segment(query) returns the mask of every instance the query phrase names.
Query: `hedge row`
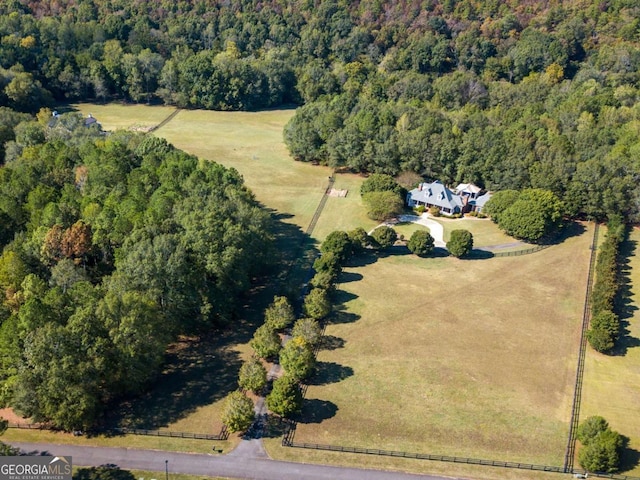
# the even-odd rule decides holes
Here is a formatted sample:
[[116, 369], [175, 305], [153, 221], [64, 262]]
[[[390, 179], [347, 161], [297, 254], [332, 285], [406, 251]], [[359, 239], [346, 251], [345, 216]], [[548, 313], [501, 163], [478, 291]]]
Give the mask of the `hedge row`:
[[598, 352], [606, 353], [612, 350], [619, 336], [620, 330], [620, 320], [615, 311], [614, 302], [620, 286], [618, 275], [618, 260], [619, 247], [625, 236], [626, 228], [621, 217], [609, 217], [608, 232], [599, 252], [596, 265], [596, 278], [591, 297], [591, 308], [592, 316], [590, 329], [587, 333], [587, 338], [591, 346]]

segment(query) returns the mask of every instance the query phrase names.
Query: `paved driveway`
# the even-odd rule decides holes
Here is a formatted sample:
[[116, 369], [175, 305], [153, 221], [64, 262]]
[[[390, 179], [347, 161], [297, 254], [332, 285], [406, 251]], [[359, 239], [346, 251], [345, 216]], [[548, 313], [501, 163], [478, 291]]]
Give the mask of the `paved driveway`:
[[[33, 454], [45, 452], [50, 455], [71, 455], [75, 466], [97, 466], [111, 464], [126, 469], [136, 469], [160, 472], [155, 478], [164, 480], [165, 461], [168, 460], [169, 479], [172, 473], [180, 473], [196, 475], [219, 476], [230, 478], [264, 480], [452, 480], [440, 477], [385, 471], [317, 465], [277, 461], [266, 458], [249, 458], [226, 455], [193, 454], [121, 448], [76, 446], [69, 445], [11, 442], [11, 444]], [[368, 456], [362, 455], [362, 465], [366, 466]]]
[[441, 224], [429, 218], [427, 213], [423, 213], [421, 216], [411, 215], [402, 215], [398, 218], [400, 222], [408, 222], [420, 224], [429, 228], [431, 236], [435, 239], [435, 247], [446, 248], [446, 244], [444, 240], [444, 229]]

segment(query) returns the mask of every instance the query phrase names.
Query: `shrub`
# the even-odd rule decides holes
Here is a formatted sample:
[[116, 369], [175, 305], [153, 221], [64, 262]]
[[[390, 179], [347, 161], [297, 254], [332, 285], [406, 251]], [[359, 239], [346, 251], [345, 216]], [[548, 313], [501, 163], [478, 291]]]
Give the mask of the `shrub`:
[[423, 205], [419, 205], [413, 208], [415, 214], [416, 213], [417, 215], [421, 215], [426, 211], [426, 207]]
[[416, 255], [421, 256], [425, 256], [429, 254], [433, 251], [434, 247], [434, 239], [427, 230], [416, 230], [411, 236], [408, 242], [407, 247], [410, 251]]
[[429, 208], [429, 214], [435, 217], [440, 217], [441, 215], [441, 210], [440, 208], [436, 206], [433, 206]]
[[250, 344], [258, 356], [264, 359], [270, 359], [277, 356], [281, 348], [281, 341], [275, 330], [268, 325], [263, 324], [255, 332]]
[[274, 381], [272, 391], [266, 398], [267, 407], [274, 413], [283, 417], [289, 417], [301, 411], [303, 398], [297, 381], [288, 375], [284, 375]]
[[292, 324], [295, 319], [293, 308], [287, 298], [283, 296], [276, 296], [271, 304], [267, 308], [265, 311], [265, 325], [267, 325], [276, 331], [281, 330]]
[[240, 369], [238, 382], [240, 387], [246, 390], [249, 390], [255, 393], [259, 393], [267, 385], [267, 372], [265, 368], [257, 357], [253, 357], [252, 359], [244, 363], [243, 364]]
[[372, 232], [371, 237], [380, 249], [385, 249], [393, 245], [397, 239], [397, 234], [393, 228], [386, 226], [382, 226], [377, 228]]
[[227, 396], [224, 404], [222, 416], [222, 421], [227, 427], [230, 432], [237, 432], [247, 430], [255, 420], [255, 414], [253, 401], [240, 391], [234, 391]]
[[469, 231], [462, 229], [452, 230], [449, 240], [446, 245], [448, 251], [454, 256], [460, 258], [468, 255], [473, 250], [473, 235]]

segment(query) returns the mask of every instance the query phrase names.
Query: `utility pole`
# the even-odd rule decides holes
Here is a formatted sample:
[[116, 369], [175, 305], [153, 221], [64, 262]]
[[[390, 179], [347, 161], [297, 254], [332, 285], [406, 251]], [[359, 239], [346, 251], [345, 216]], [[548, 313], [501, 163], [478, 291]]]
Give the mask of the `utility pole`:
[[165, 468], [166, 480], [168, 480], [169, 476], [168, 478], [168, 460], [165, 460]]

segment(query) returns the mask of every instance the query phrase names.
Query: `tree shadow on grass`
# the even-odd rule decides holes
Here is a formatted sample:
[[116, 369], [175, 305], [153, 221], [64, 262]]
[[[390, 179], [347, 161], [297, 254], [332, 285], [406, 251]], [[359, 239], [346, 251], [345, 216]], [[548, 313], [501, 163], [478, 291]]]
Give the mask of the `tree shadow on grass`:
[[345, 343], [346, 343], [344, 339], [331, 335], [324, 335], [321, 339], [319, 345], [319, 350], [336, 350], [340, 348], [344, 348]]
[[[101, 428], [110, 429], [121, 427], [149, 429], [153, 430], [167, 426], [190, 415], [199, 408], [218, 401], [237, 388], [237, 377], [242, 360], [236, 346], [248, 343], [254, 332], [264, 322], [264, 311], [276, 295], [283, 295], [290, 286], [299, 288], [302, 283], [299, 279], [308, 273], [308, 264], [301, 264], [299, 259], [309, 246], [307, 241], [308, 237], [298, 226], [282, 221], [289, 216], [272, 212], [275, 243], [274, 253], [276, 261], [268, 274], [255, 280], [253, 288], [240, 298], [234, 319], [224, 330], [210, 331], [200, 336], [185, 337], [171, 345], [165, 356], [164, 368], [147, 391], [138, 397], [126, 398], [112, 404], [108, 409], [109, 413], [101, 424]], [[212, 423], [217, 419], [212, 419], [199, 427], [193, 427], [194, 433], [212, 433]]]
[[337, 405], [330, 401], [315, 399], [305, 399], [303, 402], [302, 411], [297, 419], [299, 423], [309, 424], [312, 423], [320, 423], [335, 416], [338, 410]]
[[344, 366], [334, 362], [325, 362], [321, 361], [316, 363], [315, 372], [312, 377], [308, 380], [307, 384], [316, 386], [325, 385], [339, 382], [349, 377], [353, 376], [354, 372], [352, 368], [348, 366]]
[[376, 250], [371, 249], [367, 249], [351, 257], [345, 262], [344, 267], [362, 267], [376, 263], [378, 259], [378, 255]]
[[576, 221], [570, 221], [552, 238], [541, 243], [547, 244], [554, 245], [562, 243], [570, 238], [579, 236], [585, 233], [586, 229], [584, 225]]
[[466, 260], [484, 260], [492, 258], [495, 256], [493, 252], [485, 250], [479, 249], [473, 249], [467, 257], [464, 257], [461, 259]]
[[342, 284], [354, 282], [359, 281], [363, 279], [363, 275], [359, 273], [353, 272], [344, 272], [339, 276], [338, 283]]
[[623, 241], [620, 247], [619, 262], [619, 288], [615, 300], [615, 311], [619, 315], [620, 323], [620, 336], [614, 348], [611, 353], [618, 356], [623, 356], [627, 354], [628, 348], [640, 347], [640, 339], [636, 337], [631, 336], [629, 328], [630, 324], [629, 319], [633, 318], [634, 314], [638, 309], [633, 300], [630, 258], [634, 257], [637, 246], [637, 241], [627, 240]]
[[625, 472], [630, 471], [636, 468], [640, 463], [640, 452], [634, 449], [629, 448], [625, 446], [621, 451], [620, 460], [620, 471]]
[[[213, 403], [223, 398], [229, 393], [237, 388], [237, 375], [242, 362], [238, 353], [229, 346], [230, 341], [228, 335], [217, 338], [188, 338], [174, 344], [166, 356], [166, 362], [164, 370], [158, 377], [152, 388], [141, 396], [123, 401], [113, 409], [119, 414], [107, 419], [104, 425], [108, 428], [121, 427], [147, 429], [153, 430], [164, 427], [192, 413], [199, 407]], [[207, 431], [194, 433], [212, 433], [209, 426], [203, 426]]]

